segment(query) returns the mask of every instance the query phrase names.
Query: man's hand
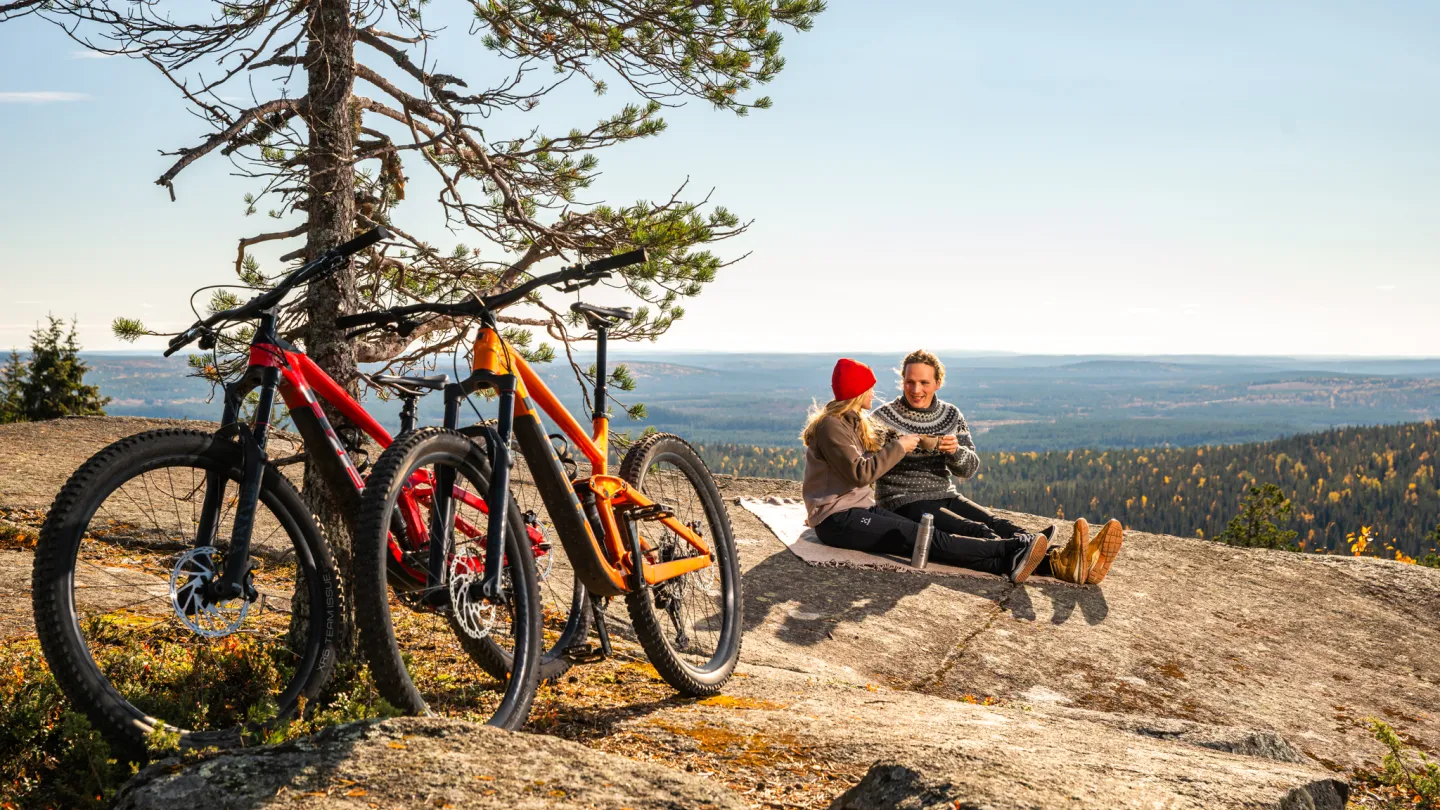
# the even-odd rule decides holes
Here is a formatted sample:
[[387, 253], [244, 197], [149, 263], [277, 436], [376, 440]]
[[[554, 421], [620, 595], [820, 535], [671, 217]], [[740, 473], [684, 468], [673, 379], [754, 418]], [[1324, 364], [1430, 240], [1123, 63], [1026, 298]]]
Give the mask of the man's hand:
[[958, 437], [954, 435], [946, 435], [941, 437], [938, 449], [941, 453], [952, 454], [957, 452], [959, 448], [959, 444]]
[[902, 434], [897, 437], [906, 453], [913, 452], [919, 444], [921, 437], [917, 434]]

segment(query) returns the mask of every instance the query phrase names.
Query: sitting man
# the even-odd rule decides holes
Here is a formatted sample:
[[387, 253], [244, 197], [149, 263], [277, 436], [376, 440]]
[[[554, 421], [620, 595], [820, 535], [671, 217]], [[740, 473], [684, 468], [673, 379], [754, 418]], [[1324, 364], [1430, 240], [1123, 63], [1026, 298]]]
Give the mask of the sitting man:
[[[945, 368], [936, 356], [922, 349], [908, 354], [901, 367], [903, 395], [871, 412], [871, 418], [894, 434], [920, 434], [921, 444], [907, 454], [876, 481], [877, 506], [916, 521], [926, 512], [933, 516], [935, 527], [955, 536], [985, 539], [1006, 539], [1026, 533], [1023, 528], [959, 495], [950, 475], [965, 480], [976, 474], [981, 463], [962, 413], [953, 405], [935, 396], [944, 381]], [[1123, 528], [1117, 520], [1109, 520], [1093, 540], [1089, 538], [1089, 525], [1083, 518], [1076, 520], [1070, 543], [1064, 549], [1051, 549], [1036, 572], [1078, 584], [1096, 584], [1104, 579], [1123, 542]], [[1043, 533], [1052, 536], [1053, 526]]]

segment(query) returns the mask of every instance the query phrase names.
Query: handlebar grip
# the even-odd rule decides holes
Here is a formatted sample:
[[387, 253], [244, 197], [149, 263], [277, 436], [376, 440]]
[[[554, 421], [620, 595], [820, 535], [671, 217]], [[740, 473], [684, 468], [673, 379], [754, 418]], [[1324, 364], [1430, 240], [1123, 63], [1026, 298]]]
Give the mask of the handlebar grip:
[[192, 327], [171, 339], [168, 343], [167, 347], [162, 356], [169, 357], [180, 349], [192, 342], [198, 335], [197, 330]]
[[391, 236], [387, 229], [382, 226], [363, 233], [349, 241], [340, 245], [334, 249], [335, 253], [341, 256], [349, 256], [375, 244]]
[[611, 271], [632, 265], [644, 263], [648, 259], [644, 247], [636, 250], [600, 259], [590, 263], [585, 266], [586, 273]]

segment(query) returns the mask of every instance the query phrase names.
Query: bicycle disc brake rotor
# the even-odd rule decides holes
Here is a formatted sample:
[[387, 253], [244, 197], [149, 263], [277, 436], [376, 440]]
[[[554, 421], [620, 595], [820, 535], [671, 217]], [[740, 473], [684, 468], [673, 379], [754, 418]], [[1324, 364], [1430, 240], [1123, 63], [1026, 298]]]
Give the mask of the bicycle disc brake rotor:
[[170, 601], [178, 619], [191, 631], [206, 638], [220, 638], [234, 633], [240, 628], [249, 611], [251, 603], [242, 597], [214, 603], [207, 595], [208, 585], [220, 574], [214, 560], [218, 550], [209, 545], [192, 549], [181, 555], [171, 574], [169, 586]]
[[451, 561], [448, 587], [453, 614], [461, 629], [471, 638], [481, 640], [489, 636], [499, 621], [498, 605], [471, 596], [472, 585], [477, 585], [483, 578], [483, 558], [474, 554], [456, 554]]

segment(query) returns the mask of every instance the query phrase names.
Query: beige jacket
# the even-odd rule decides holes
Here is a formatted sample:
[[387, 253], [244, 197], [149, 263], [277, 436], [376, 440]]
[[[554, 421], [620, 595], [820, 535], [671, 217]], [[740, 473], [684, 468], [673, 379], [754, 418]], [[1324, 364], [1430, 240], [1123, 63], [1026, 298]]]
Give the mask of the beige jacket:
[[807, 449], [802, 491], [807, 510], [807, 524], [814, 527], [831, 515], [852, 508], [866, 508], [876, 505], [871, 485], [904, 457], [905, 452], [898, 439], [893, 438], [873, 454], [864, 450], [859, 436], [859, 415], [851, 413], [840, 417], [825, 417], [818, 425]]

